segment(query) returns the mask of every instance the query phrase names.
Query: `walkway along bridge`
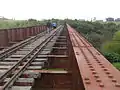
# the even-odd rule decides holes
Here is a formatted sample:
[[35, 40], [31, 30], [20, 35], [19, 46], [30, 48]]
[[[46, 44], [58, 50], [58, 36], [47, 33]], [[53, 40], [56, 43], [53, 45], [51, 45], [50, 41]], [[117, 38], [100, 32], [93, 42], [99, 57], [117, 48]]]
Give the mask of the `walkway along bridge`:
[[97, 51], [85, 38], [80, 35], [77, 31], [67, 24], [68, 25], [61, 25], [57, 28], [49, 33], [46, 33], [46, 31], [39, 32], [39, 26], [34, 30], [38, 30], [38, 31], [35, 35], [28, 38], [16, 44], [15, 44], [8, 48], [6, 48], [0, 51], [0, 90], [120, 90], [120, 72], [114, 67], [112, 65], [108, 60], [104, 58], [104, 56]]

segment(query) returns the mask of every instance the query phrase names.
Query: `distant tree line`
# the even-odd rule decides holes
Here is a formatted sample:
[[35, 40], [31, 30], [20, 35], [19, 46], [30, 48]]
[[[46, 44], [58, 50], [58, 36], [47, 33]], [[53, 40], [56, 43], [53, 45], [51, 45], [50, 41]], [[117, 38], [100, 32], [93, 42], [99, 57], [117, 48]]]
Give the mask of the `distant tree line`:
[[120, 21], [120, 18], [117, 18], [115, 19], [111, 17], [107, 18], [106, 17], [106, 21], [117, 21], [115, 22]]
[[[97, 21], [91, 22], [93, 21], [87, 21], [79, 19], [80, 20], [74, 19], [76, 20], [67, 19], [63, 20], [55, 19], [54, 18], [49, 20], [52, 22], [57, 22], [58, 26], [60, 24], [64, 24], [66, 22], [69, 24], [85, 37], [89, 42], [105, 56], [110, 62], [114, 64], [114, 62], [120, 62], [120, 23], [118, 22], [109, 22]], [[47, 25], [45, 24], [49, 21], [48, 20], [44, 20], [40, 21], [35, 19], [29, 19], [27, 20], [0, 20], [0, 26], [1, 30], [3, 28], [8, 28], [23, 27], [39, 25]], [[113, 21], [114, 18], [108, 18], [108, 21]], [[120, 65], [119, 63], [119, 67], [120, 69]]]
[[2, 20], [4, 19], [0, 19], [0, 29], [12, 28], [25, 27], [39, 25], [45, 25], [46, 24], [45, 21], [41, 21], [34, 19], [22, 20], [18, 20], [6, 19]]

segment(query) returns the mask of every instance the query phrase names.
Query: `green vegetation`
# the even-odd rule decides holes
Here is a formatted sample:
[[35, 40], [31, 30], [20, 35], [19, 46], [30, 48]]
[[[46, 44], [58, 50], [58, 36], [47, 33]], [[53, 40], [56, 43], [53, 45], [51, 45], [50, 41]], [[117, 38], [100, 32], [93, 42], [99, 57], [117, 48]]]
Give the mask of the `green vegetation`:
[[120, 31], [119, 31], [115, 33], [111, 41], [107, 42], [104, 44], [103, 45], [102, 50], [108, 52], [114, 52], [120, 54]]
[[42, 25], [46, 23], [43, 21], [38, 21], [34, 19], [31, 19], [27, 20], [0, 20], [0, 29], [12, 28], [25, 27], [29, 26]]
[[[42, 20], [40, 21], [35, 19], [21, 20], [11, 20], [2, 18], [2, 20], [0, 17], [0, 29], [14, 28], [25, 27], [39, 25], [46, 25], [46, 24], [48, 20]], [[49, 21], [53, 22], [57, 22], [58, 26], [62, 21], [63, 23], [63, 20], [55, 19], [54, 18]]]
[[120, 55], [116, 53], [112, 52], [111, 53], [105, 52], [104, 55], [108, 60], [112, 63], [120, 62]]
[[120, 63], [113, 63], [113, 64], [116, 68], [120, 70]]
[[69, 22], [70, 24], [74, 29], [75, 27], [77, 31], [83, 34], [84, 37], [90, 41], [88, 42], [91, 42], [94, 46], [96, 48], [100, 50], [103, 43], [107, 42], [105, 41], [110, 41], [112, 39], [113, 35], [116, 31], [120, 30], [120, 25], [118, 25], [114, 23], [99, 22], [82, 21], [76, 20], [67, 20], [68, 24]]
[[[120, 30], [119, 32], [120, 28], [120, 24], [115, 22], [116, 23], [112, 22], [100, 22], [98, 21], [94, 22], [88, 21], [72, 20], [67, 19], [66, 22], [68, 23], [79, 32], [91, 43], [92, 43], [94, 47], [100, 51], [111, 63], [113, 63], [114, 66], [118, 68], [119, 68], [120, 64], [119, 61], [120, 63]], [[118, 64], [115, 64], [116, 63]]]
[[[97, 49], [115, 66], [116, 66], [118, 69], [120, 65], [119, 61], [120, 63], [120, 30], [119, 32], [120, 28], [120, 22], [110, 22], [94, 21], [96, 22], [88, 21], [74, 20], [66, 19], [64, 20], [54, 19], [49, 20], [52, 22], [56, 22], [59, 24], [57, 25], [62, 24], [65, 22], [67, 22], [69, 24], [79, 32]], [[34, 19], [24, 20], [10, 20], [6, 19], [4, 20], [0, 20], [0, 26], [1, 30], [3, 28], [8, 28], [23, 27], [39, 25], [44, 25], [46, 24], [48, 20], [39, 21]]]

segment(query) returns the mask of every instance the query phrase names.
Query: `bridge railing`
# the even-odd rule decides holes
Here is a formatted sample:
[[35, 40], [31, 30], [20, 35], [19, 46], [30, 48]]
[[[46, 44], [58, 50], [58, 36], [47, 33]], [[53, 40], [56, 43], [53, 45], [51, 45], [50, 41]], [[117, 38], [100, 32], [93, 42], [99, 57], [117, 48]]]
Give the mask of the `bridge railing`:
[[16, 42], [21, 41], [30, 37], [31, 36], [37, 35], [39, 33], [43, 32], [44, 30], [48, 30], [47, 29], [46, 25], [38, 25], [40, 26], [35, 26], [27, 27], [17, 28], [5, 29], [1, 29], [0, 32], [0, 48], [6, 47]]

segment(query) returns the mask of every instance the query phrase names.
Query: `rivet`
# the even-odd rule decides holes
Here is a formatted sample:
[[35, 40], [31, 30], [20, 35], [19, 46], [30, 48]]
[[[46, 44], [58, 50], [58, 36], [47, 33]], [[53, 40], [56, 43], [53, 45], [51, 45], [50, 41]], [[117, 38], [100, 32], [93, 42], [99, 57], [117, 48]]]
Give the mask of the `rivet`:
[[102, 63], [99, 61], [97, 61], [97, 63]]
[[95, 71], [95, 69], [93, 68], [89, 69], [92, 71]]
[[76, 55], [79, 55], [78, 51], [77, 53], [76, 51]]
[[106, 68], [103, 66], [101, 66], [101, 68]]
[[97, 74], [97, 72], [96, 71], [92, 71], [93, 74]]
[[108, 71], [104, 72], [107, 74], [110, 74], [110, 72]]
[[102, 83], [99, 84], [100, 87], [104, 87], [104, 84]]
[[88, 63], [90, 63], [90, 61], [85, 61]]
[[99, 65], [104, 65], [101, 63], [99, 63]]
[[93, 65], [90, 63], [88, 63], [88, 65]]
[[93, 58], [97, 60], [97, 58], [95, 57]]
[[99, 61], [97, 58], [96, 61]]
[[89, 61], [87, 58], [86, 61]]
[[104, 71], [108, 71], [109, 70], [105, 68]]
[[87, 59], [86, 55], [84, 58], [87, 60]]
[[118, 83], [115, 84], [116, 87], [120, 87], [120, 84]]
[[117, 82], [117, 80], [116, 79], [112, 79], [112, 82]]
[[94, 75], [94, 77], [99, 78], [99, 76], [98, 75]]
[[89, 80], [89, 78], [84, 78], [84, 80]]
[[113, 78], [113, 76], [111, 75], [107, 76], [110, 78]]
[[86, 59], [87, 63], [88, 62], [90, 61]]
[[90, 84], [90, 81], [85, 81], [86, 84]]
[[101, 80], [99, 78], [95, 81], [100, 82], [101, 82]]
[[89, 66], [89, 68], [93, 68], [93, 66]]

